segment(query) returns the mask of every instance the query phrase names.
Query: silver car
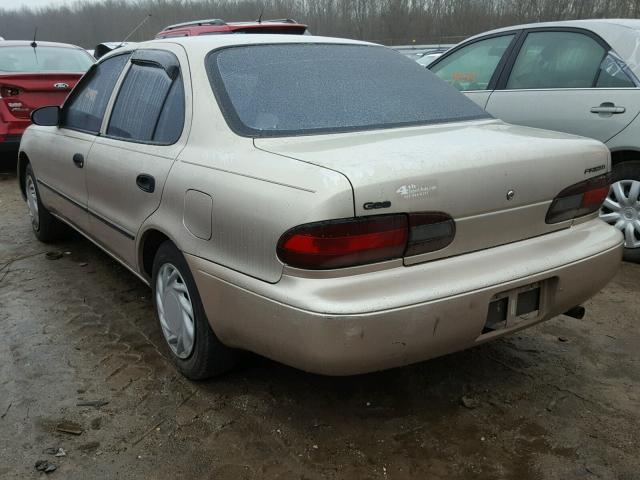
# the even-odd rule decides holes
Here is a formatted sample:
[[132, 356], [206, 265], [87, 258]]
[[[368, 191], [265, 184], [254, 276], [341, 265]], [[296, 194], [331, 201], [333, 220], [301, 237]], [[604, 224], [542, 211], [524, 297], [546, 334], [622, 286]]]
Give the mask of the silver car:
[[613, 182], [610, 194], [603, 207], [601, 218], [625, 233], [625, 259], [640, 261], [640, 117], [640, 20], [581, 20], [515, 26], [485, 33], [468, 39], [429, 65], [430, 69], [496, 117], [510, 123], [554, 130], [590, 137], [605, 142], [612, 154]]
[[616, 274], [622, 253], [622, 234], [596, 217], [609, 188], [610, 153], [602, 143], [573, 136], [508, 125], [495, 119], [418, 64], [384, 47], [355, 41], [306, 36], [260, 35], [224, 35], [160, 40], [121, 48], [105, 56], [87, 73], [62, 106], [39, 109], [21, 142], [18, 173], [36, 236], [47, 243], [61, 237], [64, 224], [71, 225], [152, 287], [155, 310], [171, 356], [182, 373], [197, 380], [232, 368], [242, 348], [309, 371], [340, 376], [404, 365], [470, 347], [567, 312], [579, 316], [581, 303], [599, 291]]

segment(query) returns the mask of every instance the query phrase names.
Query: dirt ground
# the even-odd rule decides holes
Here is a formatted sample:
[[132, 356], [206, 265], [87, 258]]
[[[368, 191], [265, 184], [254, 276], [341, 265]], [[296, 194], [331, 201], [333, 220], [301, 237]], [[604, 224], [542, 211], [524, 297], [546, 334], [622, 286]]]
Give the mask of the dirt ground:
[[[213, 381], [194, 384], [177, 374], [167, 357], [145, 285], [80, 236], [56, 246], [43, 245], [34, 239], [13, 173], [1, 173], [0, 188], [0, 479], [26, 479], [46, 475], [33, 468], [37, 460], [47, 460], [58, 467], [49, 477], [69, 479], [111, 478], [240, 479], [409, 479], [640, 479], [640, 265], [624, 264], [617, 278], [587, 305], [585, 320], [561, 317], [511, 337], [467, 351], [409, 367], [351, 378], [331, 378], [312, 375], [251, 355], [239, 370]], [[58, 432], [57, 427], [64, 422], [79, 424], [81, 435]], [[64, 458], [43, 452], [49, 448], [66, 450]], [[84, 401], [105, 401], [103, 406], [77, 406]], [[58, 260], [46, 259], [45, 252], [63, 252]]]

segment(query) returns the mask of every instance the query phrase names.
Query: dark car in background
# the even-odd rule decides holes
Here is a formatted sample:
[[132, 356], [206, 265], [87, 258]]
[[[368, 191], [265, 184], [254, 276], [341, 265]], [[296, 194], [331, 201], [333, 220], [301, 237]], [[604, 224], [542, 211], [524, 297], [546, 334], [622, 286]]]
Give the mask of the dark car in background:
[[172, 25], [165, 27], [162, 31], [157, 34], [155, 38], [159, 39], [175, 37], [223, 34], [241, 34], [245, 33], [258, 34], [262, 33], [269, 34], [309, 34], [307, 25], [301, 24], [290, 18], [285, 19], [261, 20], [246, 22], [229, 22], [219, 19], [214, 19], [196, 20]]
[[17, 152], [21, 137], [24, 131], [31, 123], [30, 116], [33, 110], [43, 106], [62, 104], [69, 92], [94, 62], [93, 56], [79, 47], [67, 44], [47, 42], [13, 41], [2, 41], [0, 45], [0, 152]]

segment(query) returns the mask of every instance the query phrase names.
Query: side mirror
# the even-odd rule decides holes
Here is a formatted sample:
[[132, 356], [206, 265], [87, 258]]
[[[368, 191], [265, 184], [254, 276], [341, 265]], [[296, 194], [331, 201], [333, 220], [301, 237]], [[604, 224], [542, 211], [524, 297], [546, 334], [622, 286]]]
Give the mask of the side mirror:
[[41, 126], [58, 126], [60, 119], [60, 106], [46, 106], [37, 109], [32, 112], [31, 116], [31, 120], [33, 124]]

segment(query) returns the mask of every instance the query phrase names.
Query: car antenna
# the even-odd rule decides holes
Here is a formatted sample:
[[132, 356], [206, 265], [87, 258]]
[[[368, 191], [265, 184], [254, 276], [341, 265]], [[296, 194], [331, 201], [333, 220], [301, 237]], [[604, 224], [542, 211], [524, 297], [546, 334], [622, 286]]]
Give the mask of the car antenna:
[[261, 24], [264, 11], [264, 6], [262, 6], [261, 11], [259, 17], [257, 21], [260, 25]]
[[122, 46], [142, 25], [152, 16], [149, 12], [140, 23], [121, 41], [118, 47], [118, 48]]
[[33, 49], [34, 51], [34, 55], [36, 63], [36, 65], [40, 65], [39, 64], [36, 47], [38, 46], [36, 39], [37, 37], [37, 27], [36, 25], [34, 32], [34, 36], [33, 40], [30, 45]]

